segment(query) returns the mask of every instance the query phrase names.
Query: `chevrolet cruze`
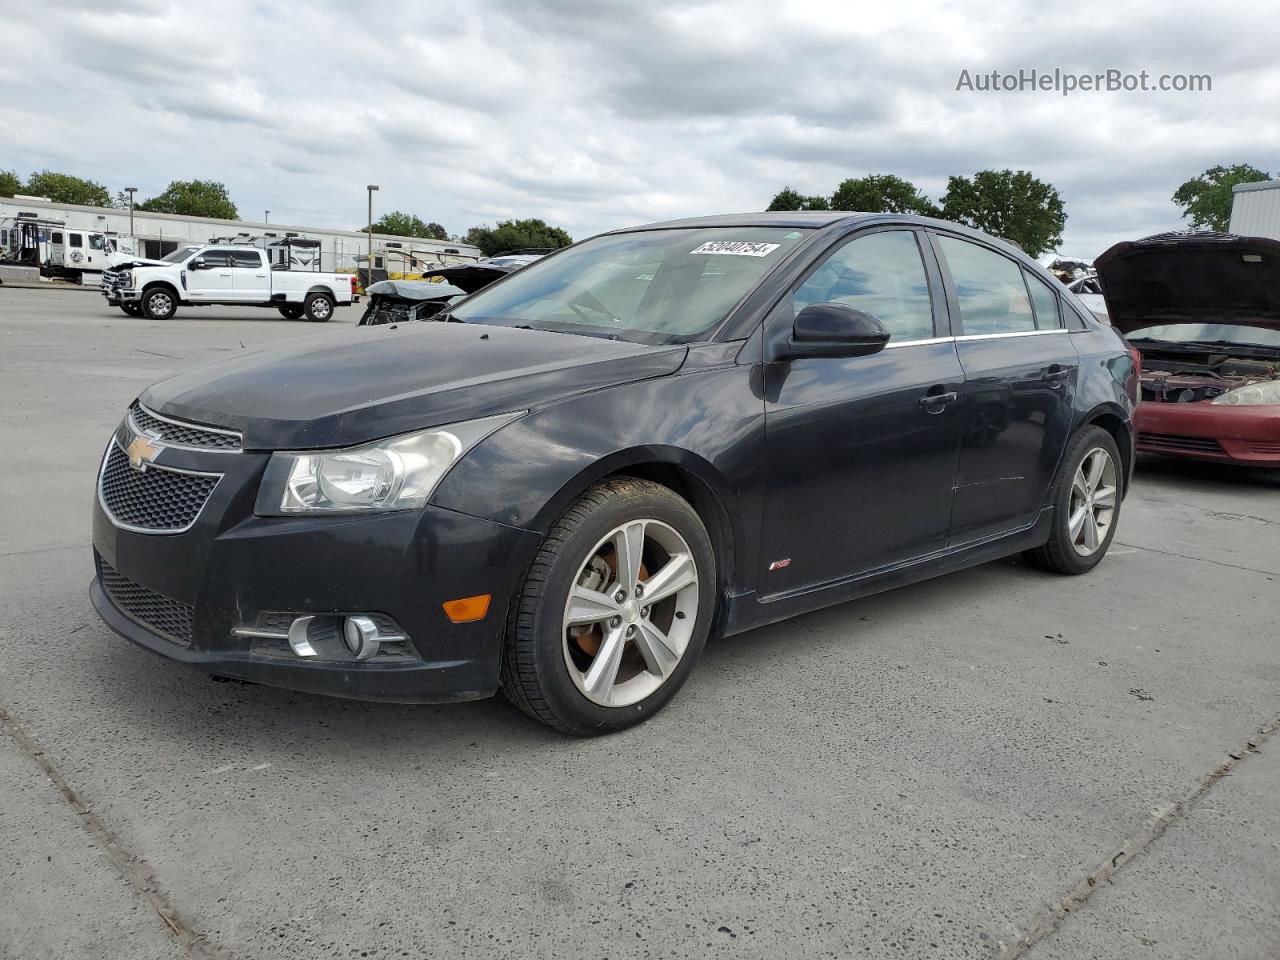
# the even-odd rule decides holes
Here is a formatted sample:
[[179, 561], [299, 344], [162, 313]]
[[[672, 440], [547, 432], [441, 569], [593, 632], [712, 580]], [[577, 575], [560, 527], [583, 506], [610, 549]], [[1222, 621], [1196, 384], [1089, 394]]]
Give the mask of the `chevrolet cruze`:
[[1043, 269], [1011, 245], [945, 221], [894, 215], [775, 213], [690, 219], [603, 234], [535, 262], [430, 318], [302, 339], [207, 364], [149, 386], [129, 408], [102, 456], [93, 526], [95, 608], [114, 630], [151, 651], [217, 675], [350, 698], [426, 702], [488, 697], [499, 690], [530, 715], [573, 735], [615, 731], [648, 718], [681, 688], [711, 633], [723, 636], [1020, 551], [1039, 567], [1071, 575], [1092, 570], [1111, 544], [1133, 463], [1137, 371], [1131, 350]]

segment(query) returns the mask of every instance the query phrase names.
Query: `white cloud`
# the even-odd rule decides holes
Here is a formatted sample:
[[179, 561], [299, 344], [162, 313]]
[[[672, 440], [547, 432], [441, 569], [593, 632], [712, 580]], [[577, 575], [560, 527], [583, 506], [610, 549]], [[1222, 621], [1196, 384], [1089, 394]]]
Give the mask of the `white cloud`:
[[[174, 178], [207, 177], [224, 181], [246, 217], [270, 207], [273, 221], [356, 226], [364, 221], [364, 184], [379, 182], [378, 207], [409, 210], [456, 231], [509, 216], [542, 216], [580, 236], [626, 224], [696, 214], [762, 208], [785, 182], [807, 192], [828, 192], [844, 177], [887, 171], [908, 177], [936, 199], [950, 175], [991, 168], [1029, 169], [1061, 190], [1069, 213], [1064, 251], [1092, 257], [1111, 242], [1178, 226], [1170, 196], [1179, 182], [1215, 163], [1247, 162], [1272, 170], [1280, 140], [1275, 109], [1280, 77], [1273, 53], [1279, 29], [1252, 7], [1182, 3], [926, 3], [907, 0], [866, 10], [844, 3], [711, 2], [377, 3], [86, 3], [33, 8], [16, 0], [0, 0], [7, 52], [0, 64], [0, 169], [51, 167], [153, 195]], [[954, 91], [960, 69], [1014, 71], [1023, 67], [1086, 73], [1110, 69], [1212, 74], [1212, 94], [968, 93]]]

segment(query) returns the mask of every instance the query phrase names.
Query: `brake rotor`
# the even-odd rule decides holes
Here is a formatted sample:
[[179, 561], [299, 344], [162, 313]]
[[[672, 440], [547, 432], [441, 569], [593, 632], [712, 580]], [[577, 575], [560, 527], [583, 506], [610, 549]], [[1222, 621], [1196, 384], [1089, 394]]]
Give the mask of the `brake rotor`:
[[[616, 553], [606, 559], [597, 555], [588, 563], [589, 568], [579, 582], [579, 586], [586, 586], [591, 589], [597, 589], [611, 581], [616, 575]], [[579, 649], [588, 656], [594, 657], [599, 650], [603, 640], [602, 626], [598, 622], [579, 634], [571, 635]], [[642, 560], [639, 573], [641, 581], [645, 581], [649, 578], [647, 570]], [[607, 572], [601, 571], [597, 565], [604, 567]], [[589, 585], [595, 579], [597, 586]], [[629, 645], [631, 641], [626, 639], [625, 643]]]

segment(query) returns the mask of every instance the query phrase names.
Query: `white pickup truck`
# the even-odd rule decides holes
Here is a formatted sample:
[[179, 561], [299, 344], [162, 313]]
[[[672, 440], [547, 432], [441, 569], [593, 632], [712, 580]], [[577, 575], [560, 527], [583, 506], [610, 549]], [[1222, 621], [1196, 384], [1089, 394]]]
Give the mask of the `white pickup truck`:
[[[320, 272], [313, 268], [299, 269], [298, 241], [291, 246], [287, 241], [263, 247], [222, 243], [180, 249], [160, 263], [132, 265], [113, 285], [103, 284], [103, 294], [109, 304], [118, 305], [124, 312], [154, 319], [172, 318], [179, 306], [230, 305], [274, 308], [287, 318], [324, 322], [331, 318], [336, 307], [358, 302], [355, 275]], [[318, 267], [318, 256], [310, 263]]]

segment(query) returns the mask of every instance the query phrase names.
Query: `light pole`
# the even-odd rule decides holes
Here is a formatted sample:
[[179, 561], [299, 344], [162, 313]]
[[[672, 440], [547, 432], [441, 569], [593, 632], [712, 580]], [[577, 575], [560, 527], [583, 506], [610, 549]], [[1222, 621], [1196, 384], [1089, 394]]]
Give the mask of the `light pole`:
[[369, 283], [373, 282], [372, 272], [373, 268], [372, 245], [372, 193], [379, 190], [379, 186], [375, 185], [367, 185], [368, 197], [368, 219], [367, 236], [368, 240], [367, 259], [368, 279]]
[[264, 211], [264, 224], [269, 225], [269, 216], [271, 211], [268, 209]]
[[134, 195], [137, 191], [137, 187], [126, 187], [125, 191], [129, 196], [129, 206], [130, 228], [129, 233], [131, 241], [134, 237]]

